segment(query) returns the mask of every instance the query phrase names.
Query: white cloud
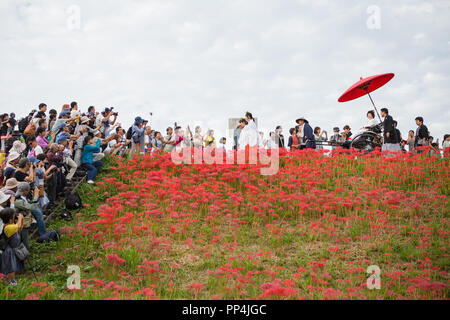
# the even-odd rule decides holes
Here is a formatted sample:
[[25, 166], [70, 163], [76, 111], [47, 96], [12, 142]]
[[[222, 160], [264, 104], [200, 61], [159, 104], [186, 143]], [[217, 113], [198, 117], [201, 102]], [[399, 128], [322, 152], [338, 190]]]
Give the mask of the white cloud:
[[[134, 117], [140, 114], [147, 118], [152, 110], [155, 127], [161, 130], [176, 121], [182, 124], [201, 124], [205, 128], [216, 128], [216, 135], [226, 135], [227, 118], [241, 116], [247, 109], [260, 119], [261, 128], [270, 129], [281, 123], [286, 133], [298, 116], [308, 117], [313, 126], [318, 125], [330, 131], [333, 126], [348, 124], [357, 129], [365, 122], [365, 114], [371, 107], [367, 97], [342, 104], [337, 102], [338, 97], [359, 77], [388, 72], [396, 72], [396, 78], [372, 95], [378, 106], [388, 106], [404, 134], [414, 127], [414, 117], [419, 114], [424, 116], [434, 136], [442, 136], [447, 130], [443, 117], [448, 116], [449, 80], [448, 32], [450, 25], [448, 1], [351, 1], [275, 0], [271, 1], [235, 0], [109, 1], [107, 5], [99, 1], [75, 0], [51, 1], [2, 0], [0, 5], [0, 104], [2, 112], [13, 110], [20, 116], [44, 101], [57, 109], [75, 99], [84, 108], [94, 104], [99, 108], [112, 105], [118, 109], [124, 126], [128, 126]], [[373, 4], [380, 6], [381, 30], [370, 30], [366, 28], [367, 7]], [[80, 6], [81, 30], [68, 30], [66, 9], [72, 5]]]

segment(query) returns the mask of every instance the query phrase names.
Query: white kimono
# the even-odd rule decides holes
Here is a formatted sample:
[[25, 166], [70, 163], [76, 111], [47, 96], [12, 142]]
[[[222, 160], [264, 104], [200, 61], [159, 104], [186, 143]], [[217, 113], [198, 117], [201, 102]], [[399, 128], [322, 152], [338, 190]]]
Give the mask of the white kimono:
[[258, 130], [256, 124], [254, 120], [250, 120], [248, 124], [241, 131], [238, 142], [240, 150], [244, 150], [248, 144], [251, 147], [257, 146], [259, 143], [260, 138]]
[[355, 137], [355, 136], [365, 132], [369, 130], [368, 128], [371, 128], [380, 123], [377, 119], [373, 118], [375, 119], [369, 119], [366, 124], [363, 128], [359, 129], [353, 137]]

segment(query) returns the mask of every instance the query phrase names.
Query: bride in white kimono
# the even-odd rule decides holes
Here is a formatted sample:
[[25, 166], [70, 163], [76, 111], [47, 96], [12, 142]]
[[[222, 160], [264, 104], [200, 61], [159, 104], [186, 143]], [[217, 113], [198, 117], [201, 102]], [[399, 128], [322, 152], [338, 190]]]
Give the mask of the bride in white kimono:
[[376, 119], [375, 118], [375, 114], [373, 110], [371, 110], [367, 112], [367, 122], [365, 126], [358, 130], [354, 136], [360, 134], [369, 130], [376, 125], [380, 123], [381, 122]]
[[252, 116], [252, 114], [247, 112], [246, 116], [247, 124], [242, 130], [240, 134], [238, 142], [239, 144], [239, 149], [244, 151], [247, 145], [251, 147], [258, 146], [259, 144], [260, 136], [255, 122]]

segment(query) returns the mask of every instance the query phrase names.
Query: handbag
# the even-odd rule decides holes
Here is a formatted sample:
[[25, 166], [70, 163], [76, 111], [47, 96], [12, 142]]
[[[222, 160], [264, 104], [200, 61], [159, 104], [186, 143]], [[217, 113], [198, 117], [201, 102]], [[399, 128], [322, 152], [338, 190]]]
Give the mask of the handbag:
[[[20, 244], [20, 245], [15, 248], [13, 248], [15, 254], [18, 260], [24, 261], [27, 258], [29, 254], [29, 250], [26, 247], [22, 241]], [[10, 241], [10, 237], [8, 240], [8, 245]]]
[[28, 257], [29, 253], [28, 249], [26, 247], [23, 242], [17, 247], [13, 249], [17, 258], [22, 261], [23, 261]]

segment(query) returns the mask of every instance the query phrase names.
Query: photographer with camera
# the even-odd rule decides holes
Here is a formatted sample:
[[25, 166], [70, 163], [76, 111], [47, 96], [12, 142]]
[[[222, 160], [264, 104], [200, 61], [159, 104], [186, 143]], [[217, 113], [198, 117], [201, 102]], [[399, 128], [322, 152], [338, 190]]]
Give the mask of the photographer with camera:
[[166, 130], [166, 135], [163, 140], [164, 145], [163, 147], [163, 151], [166, 152], [170, 152], [174, 149], [176, 144], [174, 132], [172, 127], [168, 127]]
[[100, 151], [101, 139], [98, 139], [94, 146], [94, 140], [93, 136], [89, 135], [84, 140], [83, 154], [82, 152], [81, 163], [82, 167], [87, 170], [88, 179], [87, 184], [95, 184], [94, 180], [99, 170], [103, 164], [102, 161], [94, 161], [94, 153], [99, 153]]
[[35, 178], [35, 173], [36, 167], [33, 163], [32, 165], [30, 161], [28, 158], [23, 158], [19, 161], [18, 168], [15, 173], [14, 176], [18, 182], [34, 182]]
[[145, 151], [145, 134], [146, 126], [148, 122], [149, 121], [145, 120], [138, 116], [138, 117], [135, 118], [135, 121], [132, 127], [132, 133], [131, 142], [132, 140], [131, 155], [140, 151], [142, 155]]
[[62, 148], [63, 158], [63, 163], [70, 168], [69, 172], [66, 173], [66, 179], [68, 182], [71, 181], [78, 167], [78, 166], [72, 158], [74, 141], [72, 140], [69, 141], [66, 136], [64, 136], [59, 139], [60, 147], [61, 145], [60, 151]]
[[[78, 138], [76, 140], [74, 148], [75, 151], [74, 160], [78, 167], [79, 166], [81, 165], [81, 159], [84, 140], [88, 135], [88, 134], [92, 134], [98, 130], [99, 128], [100, 130], [101, 123], [95, 128], [91, 127], [90, 124], [91, 120], [88, 116], [84, 116], [80, 118], [80, 123], [75, 127], [74, 134], [80, 134]], [[95, 107], [90, 107], [90, 110], [95, 112], [95, 109], [91, 109]]]
[[128, 142], [125, 138], [125, 133], [122, 127], [117, 127], [114, 134], [111, 134], [108, 138], [112, 137], [112, 139], [107, 143], [107, 147], [104, 149], [103, 153], [106, 155], [118, 155], [122, 156], [124, 153], [127, 147]]
[[[105, 108], [105, 109], [101, 114], [97, 116], [96, 121], [96, 126], [99, 127], [99, 130], [102, 134], [103, 139], [108, 133], [109, 128], [114, 125], [117, 119], [118, 114], [117, 112], [113, 112], [113, 107], [109, 108]], [[111, 117], [113, 117], [113, 120], [110, 120]]]
[[[39, 235], [43, 235], [46, 231], [45, 224], [43, 218], [43, 214], [39, 207], [38, 201], [42, 193], [42, 192], [38, 187], [34, 186], [34, 191], [32, 195], [30, 195], [31, 190], [30, 183], [24, 182], [19, 182], [17, 189], [15, 203], [15, 207], [16, 211], [20, 213], [24, 216], [24, 220], [23, 229], [21, 233], [21, 237], [27, 249], [29, 249], [29, 244], [28, 237], [29, 229], [32, 223], [32, 215], [36, 219]], [[29, 201], [29, 196], [32, 198]]]

